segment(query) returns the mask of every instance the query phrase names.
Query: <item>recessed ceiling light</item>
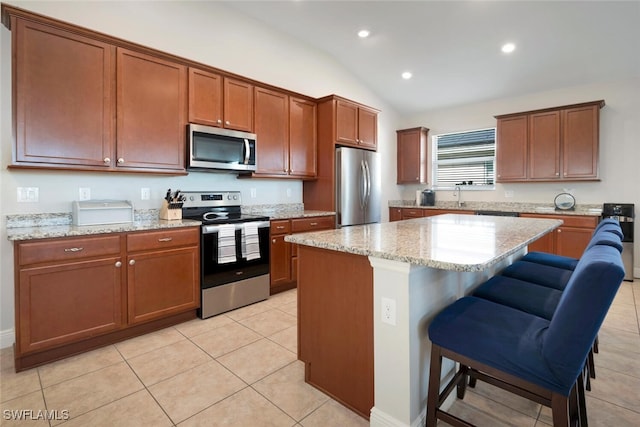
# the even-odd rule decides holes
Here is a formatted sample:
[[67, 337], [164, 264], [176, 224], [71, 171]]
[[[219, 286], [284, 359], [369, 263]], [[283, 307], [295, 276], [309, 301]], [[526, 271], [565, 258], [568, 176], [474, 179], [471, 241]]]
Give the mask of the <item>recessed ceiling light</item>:
[[407, 80], [412, 78], [412, 73], [408, 71], [406, 71], [402, 73], [402, 78]]
[[365, 38], [369, 36], [370, 35], [370, 31], [366, 30], [367, 29], [363, 29], [359, 31], [357, 33], [360, 38]]
[[503, 45], [501, 49], [503, 53], [510, 53], [514, 51], [515, 49], [515, 44], [513, 43], [507, 43]]

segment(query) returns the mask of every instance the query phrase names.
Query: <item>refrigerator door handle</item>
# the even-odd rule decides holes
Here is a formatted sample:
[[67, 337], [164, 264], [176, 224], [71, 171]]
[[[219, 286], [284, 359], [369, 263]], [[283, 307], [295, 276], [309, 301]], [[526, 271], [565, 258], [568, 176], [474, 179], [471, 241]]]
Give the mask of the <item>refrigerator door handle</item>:
[[360, 199], [360, 203], [362, 210], [366, 206], [367, 188], [366, 162], [363, 160], [361, 160], [361, 178], [360, 176], [362, 186], [361, 190]]
[[365, 177], [366, 185], [366, 189], [365, 206], [369, 205], [369, 201], [371, 193], [371, 174], [369, 164], [365, 159], [364, 163], [366, 172]]

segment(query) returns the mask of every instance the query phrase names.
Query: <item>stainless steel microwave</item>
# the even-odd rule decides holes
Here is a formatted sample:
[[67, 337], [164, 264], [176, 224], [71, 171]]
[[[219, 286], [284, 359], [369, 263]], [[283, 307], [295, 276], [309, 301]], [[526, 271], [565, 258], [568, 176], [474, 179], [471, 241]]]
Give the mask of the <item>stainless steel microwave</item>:
[[188, 124], [188, 140], [187, 169], [196, 170], [216, 170], [244, 172], [256, 170], [256, 134], [195, 124]]

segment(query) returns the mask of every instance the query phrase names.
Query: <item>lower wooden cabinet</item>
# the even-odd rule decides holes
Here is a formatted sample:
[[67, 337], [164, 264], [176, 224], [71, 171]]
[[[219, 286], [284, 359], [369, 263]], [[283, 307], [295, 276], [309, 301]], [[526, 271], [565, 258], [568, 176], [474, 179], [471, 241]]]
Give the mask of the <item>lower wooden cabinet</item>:
[[412, 208], [405, 208], [389, 207], [389, 221], [395, 221], [439, 215], [451, 213], [456, 214], [467, 214], [474, 215], [474, 211], [452, 209]]
[[14, 242], [15, 265], [16, 321], [16, 344], [14, 354], [17, 370], [25, 369], [168, 325], [167, 319], [183, 316], [195, 317], [195, 311], [199, 306], [199, 251], [200, 231], [198, 226], [162, 231], [123, 233], [96, 236], [61, 238]]
[[598, 217], [592, 216], [530, 214], [522, 213], [521, 217], [535, 218], [558, 219], [563, 221], [563, 225], [529, 245], [528, 250], [546, 252], [576, 258], [580, 258], [591, 238], [598, 221]]
[[335, 216], [325, 216], [301, 218], [278, 220], [271, 220], [270, 275], [270, 284], [271, 294], [294, 288], [297, 282], [297, 245], [289, 243], [284, 240], [286, 236], [295, 233], [333, 229], [335, 226]]

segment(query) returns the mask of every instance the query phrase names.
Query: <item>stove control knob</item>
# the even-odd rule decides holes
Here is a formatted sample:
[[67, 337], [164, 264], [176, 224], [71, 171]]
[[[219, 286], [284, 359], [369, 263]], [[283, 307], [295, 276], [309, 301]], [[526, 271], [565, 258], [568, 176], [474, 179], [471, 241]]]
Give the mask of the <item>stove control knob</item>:
[[189, 196], [189, 200], [192, 201], [196, 200], [195, 199], [195, 196]]
[[227, 196], [228, 201], [229, 200], [231, 200], [231, 196], [229, 193]]
[[236, 195], [234, 195], [233, 198], [233, 200], [238, 200], [238, 196]]

